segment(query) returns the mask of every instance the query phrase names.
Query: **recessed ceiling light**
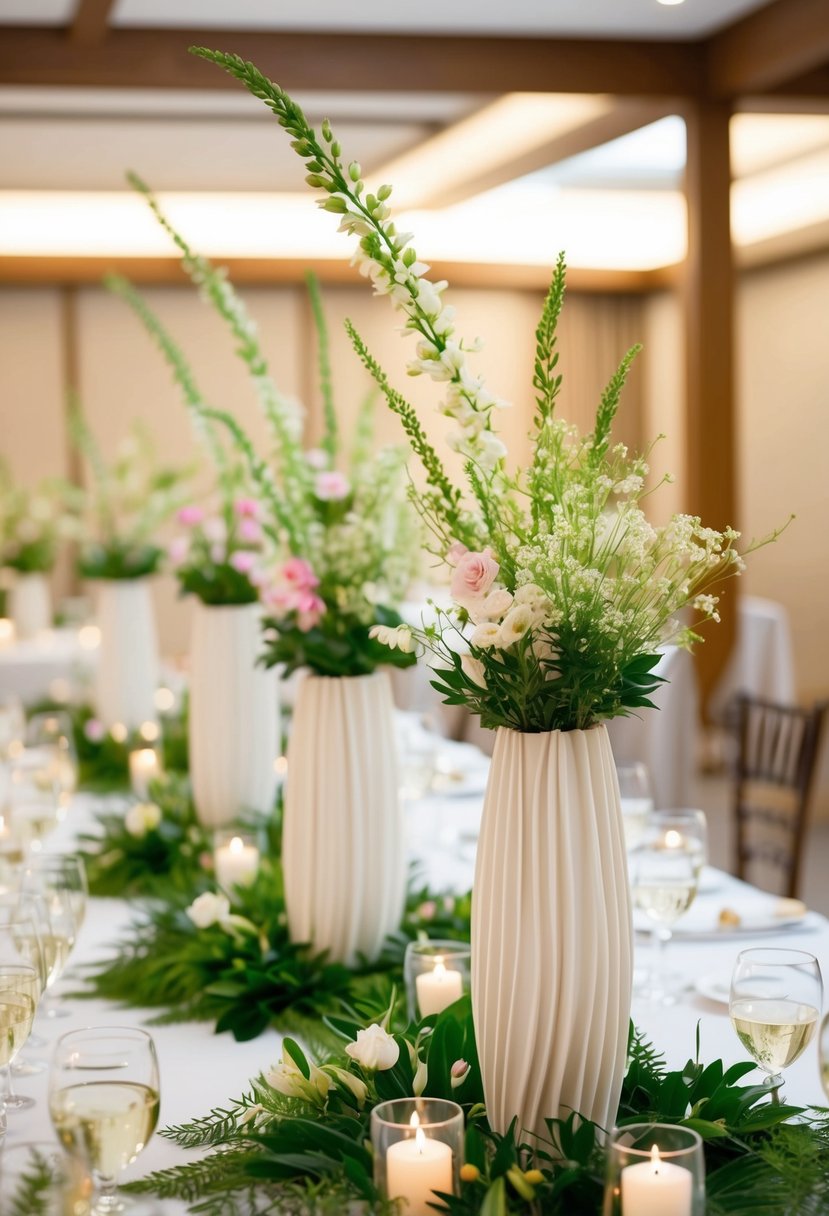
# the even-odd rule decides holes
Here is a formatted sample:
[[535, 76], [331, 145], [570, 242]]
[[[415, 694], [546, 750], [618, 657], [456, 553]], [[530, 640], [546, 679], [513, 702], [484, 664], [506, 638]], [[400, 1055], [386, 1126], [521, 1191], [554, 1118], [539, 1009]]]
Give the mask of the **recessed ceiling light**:
[[659, 3], [664, 6], [675, 6], [684, 3], [684, 0], [658, 0], [658, 4]]

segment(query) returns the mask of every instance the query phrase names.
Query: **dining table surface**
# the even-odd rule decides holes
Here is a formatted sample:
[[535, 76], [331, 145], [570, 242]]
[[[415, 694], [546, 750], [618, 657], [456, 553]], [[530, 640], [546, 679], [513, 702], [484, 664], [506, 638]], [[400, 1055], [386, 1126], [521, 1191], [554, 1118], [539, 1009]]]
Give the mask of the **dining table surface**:
[[[209, 1023], [151, 1024], [156, 1011], [120, 1007], [100, 999], [75, 997], [86, 966], [113, 957], [117, 942], [141, 908], [135, 901], [93, 898], [67, 971], [60, 983], [62, 1017], [36, 1020], [36, 1031], [50, 1041], [45, 1049], [27, 1054], [42, 1057], [47, 1065], [39, 1074], [16, 1077], [17, 1090], [36, 1099], [33, 1108], [8, 1112], [6, 1144], [54, 1138], [47, 1107], [48, 1062], [56, 1038], [70, 1030], [100, 1026], [141, 1026], [150, 1029], [158, 1049], [161, 1083], [160, 1128], [193, 1120], [243, 1094], [251, 1079], [279, 1059], [281, 1036], [275, 1028], [248, 1042], [236, 1042], [228, 1033], [217, 1035]], [[794, 947], [813, 953], [829, 975], [829, 921], [818, 913], [792, 908], [716, 869], [705, 868], [695, 903], [677, 927], [669, 949], [669, 964], [681, 977], [680, 991], [672, 1005], [656, 1004], [634, 993], [632, 1019], [673, 1067], [681, 1067], [694, 1053], [698, 1026], [701, 1060], [723, 1059], [727, 1064], [746, 1058], [728, 1018], [729, 977], [739, 951], [753, 945]], [[473, 746], [436, 739], [430, 751], [404, 730], [402, 792], [413, 881], [428, 882], [431, 891], [465, 892], [471, 885], [488, 760]], [[811, 1043], [801, 1058], [786, 1071], [785, 1092], [788, 1100], [804, 1106], [826, 1103], [820, 1084], [816, 1041]], [[101, 797], [83, 793], [75, 796], [66, 819], [48, 843], [49, 851], [71, 851], [76, 833], [92, 827]], [[196, 1156], [156, 1133], [125, 1179], [170, 1166]], [[183, 1202], [143, 1196], [135, 1198], [134, 1216], [176, 1216], [189, 1210]], [[637, 973], [649, 967], [654, 953], [649, 932], [634, 918]], [[739, 919], [739, 924], [726, 927], [719, 922], [723, 909], [729, 909], [728, 920]]]

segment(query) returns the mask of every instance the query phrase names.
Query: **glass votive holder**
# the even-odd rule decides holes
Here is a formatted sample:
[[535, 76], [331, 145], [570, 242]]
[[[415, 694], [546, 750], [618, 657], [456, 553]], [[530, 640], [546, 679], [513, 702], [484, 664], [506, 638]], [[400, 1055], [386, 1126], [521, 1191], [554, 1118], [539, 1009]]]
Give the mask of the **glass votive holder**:
[[654, 1123], [636, 1123], [617, 1128], [608, 1150], [607, 1175], [603, 1216], [705, 1216], [705, 1164], [701, 1137], [693, 1130], [678, 1125]]
[[470, 990], [471, 946], [467, 943], [449, 940], [429, 940], [408, 943], [405, 953], [404, 970], [409, 1020], [415, 1020], [440, 1013]]
[[258, 873], [261, 858], [258, 835], [238, 828], [218, 829], [213, 836], [214, 873], [217, 885], [227, 891], [237, 886], [247, 886], [253, 883]]
[[464, 1135], [464, 1120], [461, 1106], [442, 1098], [397, 1098], [375, 1106], [371, 1116], [371, 1134], [374, 1159], [374, 1178], [377, 1188], [386, 1199], [400, 1201], [401, 1216], [434, 1216], [434, 1208], [428, 1205], [437, 1203], [436, 1192], [452, 1195], [458, 1194]]

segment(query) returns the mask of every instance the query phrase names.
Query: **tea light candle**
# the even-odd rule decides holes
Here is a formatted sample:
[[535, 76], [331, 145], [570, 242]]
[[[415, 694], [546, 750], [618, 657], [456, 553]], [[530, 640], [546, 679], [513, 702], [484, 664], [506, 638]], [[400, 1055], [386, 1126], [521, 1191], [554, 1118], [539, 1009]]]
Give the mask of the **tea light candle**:
[[453, 1194], [453, 1167], [451, 1146], [443, 1142], [426, 1136], [415, 1113], [410, 1121], [415, 1130], [415, 1137], [389, 1145], [386, 1156], [387, 1193], [389, 1197], [403, 1199], [403, 1212], [408, 1216], [434, 1216], [434, 1209], [428, 1205], [436, 1202], [435, 1191]]
[[417, 999], [422, 1017], [440, 1013], [463, 995], [463, 978], [459, 971], [446, 968], [442, 957], [436, 957], [434, 969], [415, 976]]
[[5, 649], [10, 647], [14, 644], [16, 635], [14, 622], [8, 618], [0, 618], [0, 649]]
[[234, 834], [227, 844], [217, 845], [214, 850], [214, 864], [217, 883], [225, 888], [237, 885], [246, 885], [253, 881], [259, 869], [260, 855], [259, 850], [255, 845], [248, 843], [240, 836]]
[[141, 748], [129, 753], [129, 767], [131, 786], [133, 791], [138, 798], [147, 799], [149, 783], [161, 775], [161, 767], [158, 755], [153, 748]]
[[692, 1216], [692, 1176], [691, 1171], [660, 1159], [658, 1147], [653, 1145], [650, 1161], [625, 1167], [621, 1173], [622, 1216]]

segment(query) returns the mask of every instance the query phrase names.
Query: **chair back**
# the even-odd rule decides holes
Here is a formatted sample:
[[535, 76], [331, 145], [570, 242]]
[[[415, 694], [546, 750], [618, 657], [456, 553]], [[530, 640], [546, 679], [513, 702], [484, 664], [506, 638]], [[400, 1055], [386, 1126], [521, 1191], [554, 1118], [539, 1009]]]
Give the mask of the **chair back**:
[[782, 705], [744, 695], [737, 699], [738, 748], [735, 799], [738, 877], [782, 896], [797, 897], [810, 801], [819, 749], [828, 703], [821, 703], [811, 709]]

